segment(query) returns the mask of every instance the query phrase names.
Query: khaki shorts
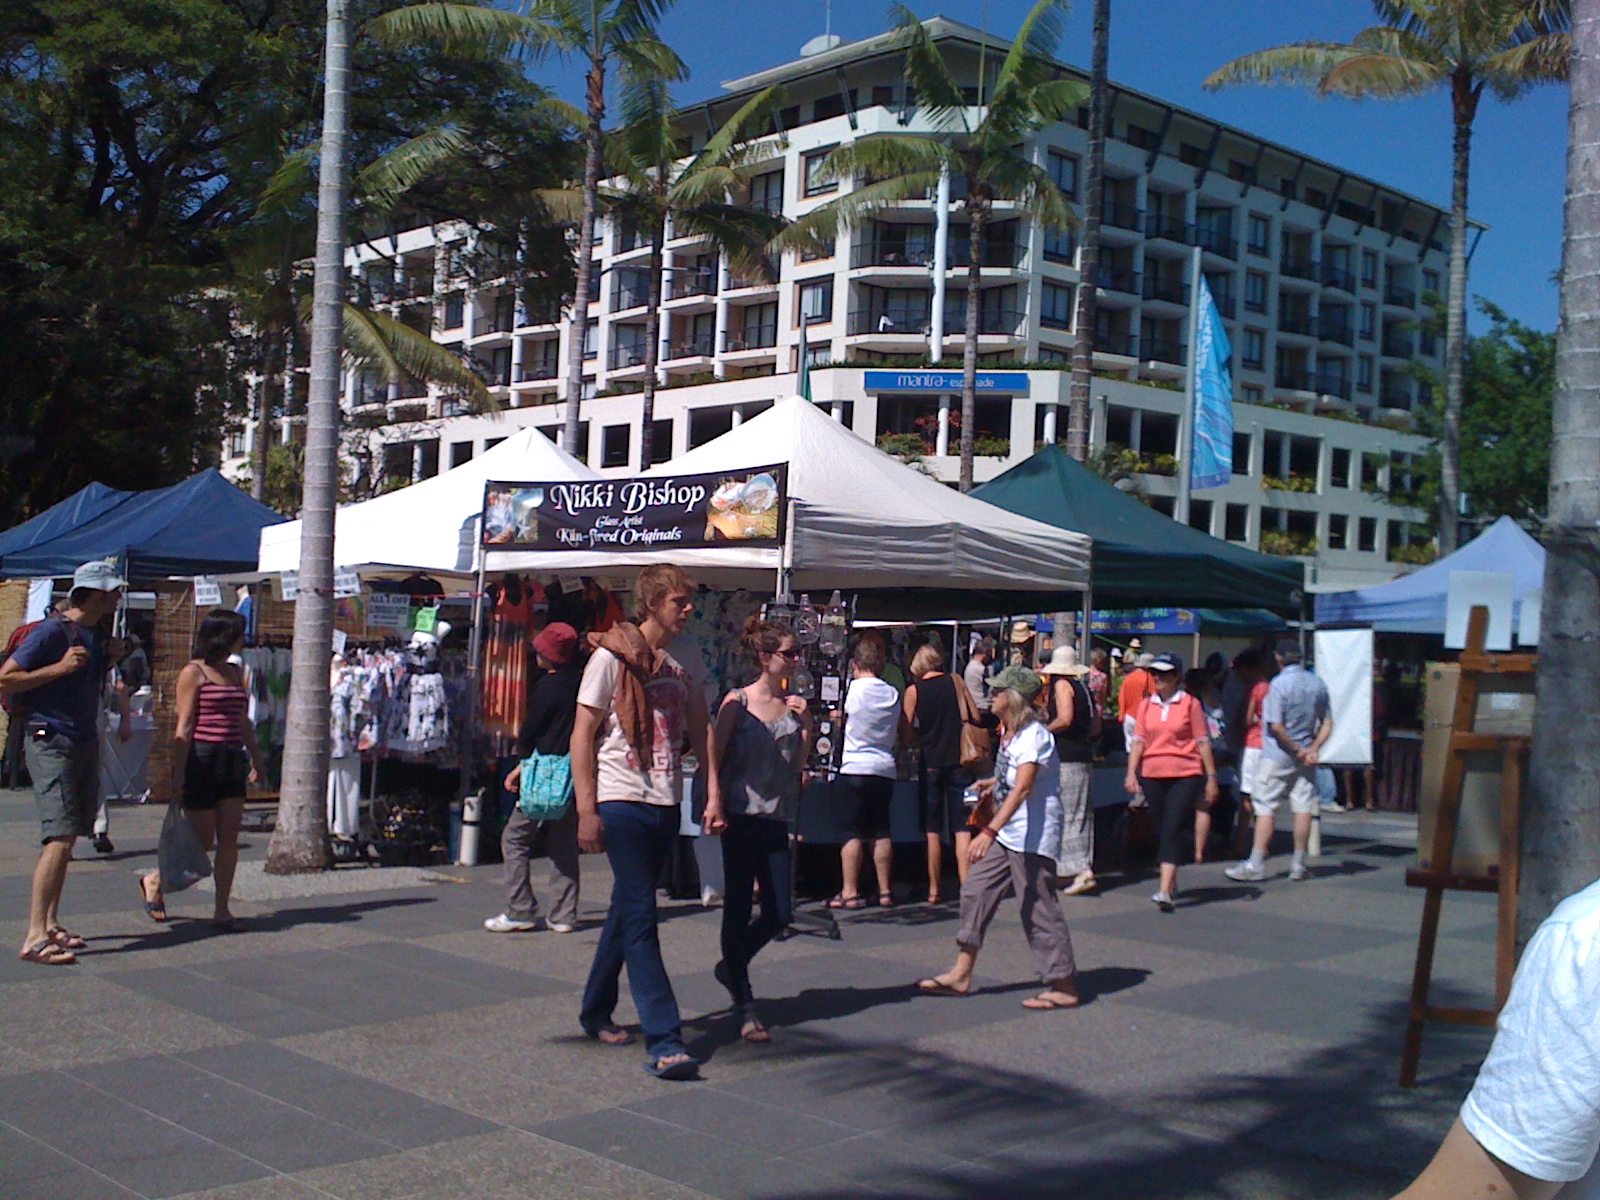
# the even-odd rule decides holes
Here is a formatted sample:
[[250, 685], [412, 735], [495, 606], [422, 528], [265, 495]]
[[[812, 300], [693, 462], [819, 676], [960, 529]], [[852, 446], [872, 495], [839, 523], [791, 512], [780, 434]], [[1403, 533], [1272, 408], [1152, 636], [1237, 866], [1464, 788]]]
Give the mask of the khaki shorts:
[[1240, 766], [1240, 791], [1247, 796], [1253, 793], [1255, 779], [1262, 756], [1261, 747], [1247, 746], [1242, 751]]
[[25, 757], [32, 780], [33, 791], [41, 828], [41, 842], [91, 835], [100, 799], [100, 750], [98, 740], [76, 742], [61, 734], [31, 725], [25, 735]]
[[1320, 813], [1322, 798], [1316, 783], [1316, 769], [1284, 764], [1262, 753], [1257, 766], [1250, 797], [1253, 809], [1258, 815], [1275, 813], [1286, 795], [1289, 801], [1291, 812], [1297, 815]]

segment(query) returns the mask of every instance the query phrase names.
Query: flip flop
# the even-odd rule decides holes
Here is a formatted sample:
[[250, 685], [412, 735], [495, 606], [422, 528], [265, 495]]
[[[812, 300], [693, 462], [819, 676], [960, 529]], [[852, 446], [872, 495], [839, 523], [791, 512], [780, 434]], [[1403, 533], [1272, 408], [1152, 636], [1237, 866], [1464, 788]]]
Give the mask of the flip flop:
[[858, 910], [866, 907], [866, 900], [859, 896], [845, 898], [841, 895], [837, 895], [827, 902], [827, 908], [837, 910]]
[[877, 905], [882, 908], [890, 908], [894, 906], [894, 900], [891, 892], [879, 892], [877, 900]]
[[941, 983], [936, 979], [930, 977], [919, 981], [917, 986], [921, 994], [933, 996], [952, 997], [964, 997], [970, 994], [970, 987], [967, 991], [958, 990], [950, 985]]
[[759, 1019], [753, 1016], [747, 1016], [742, 1024], [740, 1035], [743, 1041], [754, 1044], [769, 1044], [772, 1040], [770, 1032]]
[[145, 890], [142, 876], [138, 883], [144, 909], [149, 917], [157, 923], [166, 923], [169, 919], [164, 906], [164, 897], [154, 901], [149, 900]]
[[1033, 1011], [1047, 1011], [1061, 1009], [1070, 1009], [1079, 1007], [1081, 1001], [1075, 997], [1071, 1002], [1065, 1002], [1048, 999], [1042, 994], [1024, 1000], [1020, 1003], [1024, 1008]]
[[19, 957], [22, 961], [31, 962], [42, 965], [73, 965], [78, 961], [75, 954], [51, 940], [47, 938], [25, 948], [20, 952]]
[[85, 939], [78, 935], [73, 934], [60, 926], [47, 931], [47, 936], [53, 943], [68, 950], [75, 951], [87, 948], [88, 943]]
[[669, 1081], [681, 1081], [695, 1078], [698, 1074], [700, 1062], [692, 1057], [686, 1057], [682, 1061], [666, 1066], [659, 1065], [670, 1055], [663, 1055], [661, 1057], [643, 1064], [644, 1069], [656, 1078]]

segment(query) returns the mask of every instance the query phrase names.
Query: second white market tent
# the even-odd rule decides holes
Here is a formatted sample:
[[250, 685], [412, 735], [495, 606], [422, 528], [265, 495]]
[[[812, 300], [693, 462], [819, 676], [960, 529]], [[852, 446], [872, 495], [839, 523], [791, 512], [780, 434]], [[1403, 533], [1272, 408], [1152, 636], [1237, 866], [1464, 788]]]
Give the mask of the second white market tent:
[[[485, 484], [493, 479], [529, 479], [571, 481], [599, 479], [596, 472], [552, 443], [538, 429], [524, 428], [470, 461], [433, 477], [370, 500], [344, 506], [336, 514], [335, 565], [363, 570], [408, 569], [435, 574], [471, 574], [476, 568], [477, 523], [483, 508]], [[259, 571], [269, 573], [299, 570], [302, 522], [295, 520], [264, 529], [260, 540]]]
[[[1076, 608], [1088, 585], [1092, 541], [1088, 537], [1017, 515], [958, 492], [871, 446], [804, 398], [794, 396], [684, 455], [645, 473], [652, 477], [703, 474], [736, 475], [758, 467], [787, 464], [791, 521], [782, 547], [707, 546], [617, 552], [589, 550], [488, 550], [486, 571], [624, 571], [655, 562], [674, 562], [692, 571], [700, 582], [716, 587], [773, 590], [784, 566], [793, 593], [825, 593], [836, 588], [860, 594], [860, 615], [949, 616]], [[504, 481], [538, 481], [539, 475], [501, 475]]]

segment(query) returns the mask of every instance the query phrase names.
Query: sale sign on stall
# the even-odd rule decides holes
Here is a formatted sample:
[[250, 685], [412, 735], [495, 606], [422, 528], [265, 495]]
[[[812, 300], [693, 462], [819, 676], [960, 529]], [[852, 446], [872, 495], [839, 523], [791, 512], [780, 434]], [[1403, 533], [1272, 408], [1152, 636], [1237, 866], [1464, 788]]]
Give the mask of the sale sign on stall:
[[488, 482], [482, 524], [484, 545], [506, 550], [540, 550], [631, 551], [656, 548], [698, 548], [732, 545], [759, 547], [781, 544], [786, 500], [786, 465], [774, 465], [734, 473], [552, 482]]

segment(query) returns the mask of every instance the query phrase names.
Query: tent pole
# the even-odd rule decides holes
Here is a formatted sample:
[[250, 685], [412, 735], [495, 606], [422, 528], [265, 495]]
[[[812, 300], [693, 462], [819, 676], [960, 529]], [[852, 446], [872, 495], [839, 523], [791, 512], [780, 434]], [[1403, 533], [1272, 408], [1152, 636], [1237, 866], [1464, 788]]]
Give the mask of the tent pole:
[[1079, 635], [1079, 654], [1081, 663], [1088, 664], [1092, 649], [1092, 613], [1093, 609], [1092, 588], [1086, 585], [1082, 594], [1082, 605]]
[[780, 558], [776, 586], [775, 599], [780, 602], [789, 603], [790, 596], [795, 518], [795, 500], [790, 496], [787, 500], [787, 507], [784, 534], [780, 550]]
[[482, 544], [482, 519], [480, 514], [475, 537], [476, 571], [468, 655], [468, 696], [461, 740], [461, 764], [460, 797], [462, 808], [462, 827], [457, 865], [477, 866], [482, 804], [472, 790], [473, 770], [479, 725], [482, 687], [483, 629], [485, 613], [485, 557]]

